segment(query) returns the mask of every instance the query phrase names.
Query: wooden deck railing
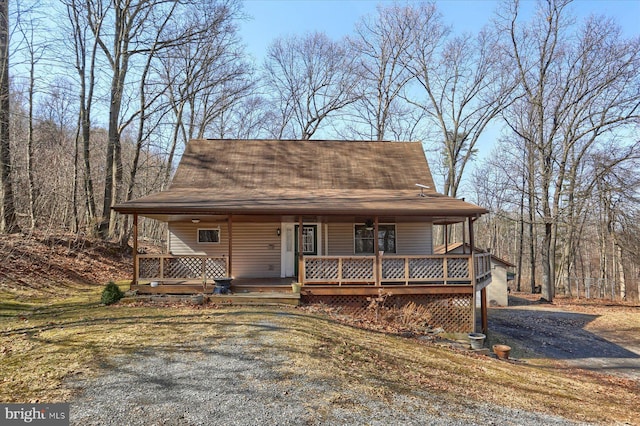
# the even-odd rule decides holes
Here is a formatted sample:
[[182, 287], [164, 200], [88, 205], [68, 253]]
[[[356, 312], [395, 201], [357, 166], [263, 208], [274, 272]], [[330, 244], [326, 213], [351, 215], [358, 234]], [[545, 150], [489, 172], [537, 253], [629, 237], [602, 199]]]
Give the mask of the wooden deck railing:
[[380, 265], [376, 268], [376, 256], [305, 256], [304, 261], [304, 284], [362, 284], [369, 285], [399, 283], [406, 285], [415, 284], [472, 284], [472, 269], [475, 264], [475, 281], [480, 282], [491, 275], [490, 260], [490, 253], [474, 255], [475, 263], [472, 263], [471, 255], [461, 254], [435, 255], [385, 255], [380, 258]]
[[[415, 284], [472, 284], [472, 269], [475, 265], [475, 283], [481, 282], [491, 277], [490, 253], [474, 254], [474, 262], [469, 254], [428, 255], [385, 255], [380, 258], [380, 264], [376, 265], [376, 256], [304, 256], [304, 284], [358, 284], [369, 285], [397, 283], [406, 285]], [[136, 281], [156, 281], [168, 283], [184, 281], [211, 282], [216, 277], [228, 276], [228, 257], [194, 255], [186, 256], [162, 255], [138, 255], [136, 274]]]
[[187, 281], [212, 282], [214, 277], [222, 277], [227, 276], [228, 266], [228, 257], [220, 257], [196, 255], [185, 256], [163, 255], [138, 255], [136, 275], [137, 280], [169, 282]]
[[486, 279], [491, 278], [491, 253], [481, 253], [473, 255], [475, 259], [476, 277], [476, 282], [481, 282]]

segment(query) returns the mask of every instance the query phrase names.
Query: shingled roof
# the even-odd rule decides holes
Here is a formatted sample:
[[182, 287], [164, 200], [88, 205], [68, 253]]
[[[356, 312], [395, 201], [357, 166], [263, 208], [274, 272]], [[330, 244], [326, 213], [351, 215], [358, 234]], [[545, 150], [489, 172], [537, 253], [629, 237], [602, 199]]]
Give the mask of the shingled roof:
[[[378, 214], [436, 216], [468, 216], [487, 212], [484, 208], [436, 193], [431, 173], [420, 142], [253, 140], [193, 140], [188, 143], [169, 189], [161, 192], [117, 205], [114, 209], [122, 213], [157, 214], [188, 214], [192, 213], [229, 214]], [[425, 189], [417, 188], [416, 184], [429, 186]]]
[[417, 182], [434, 188], [431, 174], [420, 142], [369, 142], [313, 141], [247, 140], [193, 140], [187, 146], [172, 182], [171, 189], [205, 188], [230, 190], [240, 189], [291, 190], [332, 190], [339, 189], [358, 190], [382, 189], [391, 190], [414, 189]]

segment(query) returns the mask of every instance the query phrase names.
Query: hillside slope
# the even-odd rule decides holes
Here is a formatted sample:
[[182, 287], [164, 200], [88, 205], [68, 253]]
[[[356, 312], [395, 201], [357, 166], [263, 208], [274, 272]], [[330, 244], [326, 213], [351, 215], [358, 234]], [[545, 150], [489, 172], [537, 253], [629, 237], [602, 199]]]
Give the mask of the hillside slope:
[[123, 248], [115, 243], [81, 237], [74, 234], [59, 234], [53, 235], [36, 232], [28, 234], [0, 235], [0, 290], [47, 294], [59, 291], [61, 287], [77, 284], [102, 285], [111, 280], [124, 280], [130, 278], [132, 273], [131, 248]]

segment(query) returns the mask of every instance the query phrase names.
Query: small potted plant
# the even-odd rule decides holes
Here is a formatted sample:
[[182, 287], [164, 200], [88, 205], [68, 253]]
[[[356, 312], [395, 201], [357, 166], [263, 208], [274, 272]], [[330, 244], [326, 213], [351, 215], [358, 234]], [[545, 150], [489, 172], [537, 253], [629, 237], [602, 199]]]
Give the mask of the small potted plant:
[[468, 336], [470, 344], [472, 349], [482, 349], [484, 345], [484, 342], [486, 338], [486, 335], [481, 333], [469, 333]]
[[502, 344], [496, 344], [492, 346], [493, 350], [493, 351], [498, 359], [506, 360], [509, 359], [511, 348], [510, 346]]

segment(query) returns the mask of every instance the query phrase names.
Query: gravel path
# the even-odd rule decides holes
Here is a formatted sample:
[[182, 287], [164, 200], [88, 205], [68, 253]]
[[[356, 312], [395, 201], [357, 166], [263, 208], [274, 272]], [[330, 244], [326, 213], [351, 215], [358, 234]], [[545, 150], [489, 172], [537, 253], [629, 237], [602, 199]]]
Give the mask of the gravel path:
[[562, 360], [572, 366], [624, 377], [640, 381], [640, 347], [634, 346], [631, 339], [614, 341], [609, 337], [600, 336], [585, 329], [586, 325], [595, 319], [596, 315], [586, 314], [566, 311], [545, 305], [534, 305], [528, 306], [514, 306], [491, 309], [489, 315], [489, 329], [504, 335], [508, 338], [547, 357]]
[[240, 336], [230, 336], [195, 346], [175, 348], [170, 351], [137, 354], [131, 357], [117, 359], [97, 378], [71, 383], [78, 391], [77, 397], [71, 401], [71, 424], [76, 425], [363, 425], [492, 425], [570, 425], [577, 424], [561, 418], [469, 401], [451, 402], [426, 392], [409, 396], [397, 394], [378, 398], [362, 394], [350, 389], [341, 389], [337, 382], [315, 380], [303, 373], [292, 375], [282, 366], [289, 362], [287, 354], [279, 353], [270, 342], [274, 333], [283, 332], [267, 324], [260, 324], [259, 331]]

